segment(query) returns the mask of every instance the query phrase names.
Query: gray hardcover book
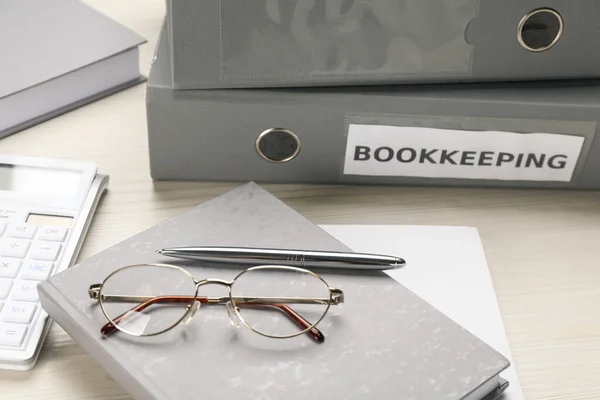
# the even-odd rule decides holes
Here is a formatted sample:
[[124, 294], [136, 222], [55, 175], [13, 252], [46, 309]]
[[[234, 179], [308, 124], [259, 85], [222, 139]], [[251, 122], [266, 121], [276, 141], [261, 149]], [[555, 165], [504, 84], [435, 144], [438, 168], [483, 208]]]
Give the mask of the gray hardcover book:
[[600, 81], [585, 81], [530, 83], [421, 85], [388, 87], [290, 88], [210, 90], [174, 90], [171, 84], [169, 28], [163, 30], [149, 80], [147, 95], [147, 120], [152, 178], [159, 180], [245, 181], [296, 183], [423, 185], [589, 189], [600, 189], [600, 142], [596, 140], [600, 110]]
[[178, 88], [215, 88], [374, 85], [443, 82], [530, 80], [599, 77], [600, 53], [596, 39], [600, 33], [597, 17], [600, 13], [600, 3], [595, 1], [533, 0], [508, 1], [486, 0], [374, 0], [370, 1], [352, 0], [168, 0], [168, 14], [172, 20], [173, 70], [174, 86]]
[[139, 70], [138, 46], [146, 42], [144, 38], [82, 2], [75, 0], [5, 0], [0, 2], [0, 48], [2, 52], [2, 61], [0, 65], [0, 138], [9, 135], [144, 81]]
[[[307, 335], [284, 339], [273, 339], [259, 335], [242, 325], [237, 329], [230, 324], [226, 307], [202, 306], [189, 323], [157, 336], [135, 337], [118, 332], [107, 337], [101, 335], [100, 329], [107, 321], [97, 303], [87, 294], [90, 285], [102, 282], [112, 271], [130, 264], [168, 262], [182, 267], [199, 279], [209, 278], [232, 279], [246, 266], [206, 264], [164, 258], [154, 251], [167, 246], [190, 245], [215, 245], [351, 251], [347, 247], [254, 183], [247, 183], [138, 234], [39, 284], [38, 291], [44, 309], [136, 399], [182, 399], [195, 398], [244, 399], [370, 398], [375, 399], [494, 399], [502, 393], [508, 383], [498, 375], [510, 365], [506, 358], [383, 272], [316, 270], [330, 286], [344, 290], [344, 302], [330, 310], [317, 326], [325, 336], [324, 342], [316, 343]], [[160, 288], [161, 293], [168, 293], [163, 276], [139, 276], [140, 289]], [[267, 282], [274, 287], [285, 286], [291, 282], [278, 276]], [[222, 295], [202, 286], [199, 295]]]

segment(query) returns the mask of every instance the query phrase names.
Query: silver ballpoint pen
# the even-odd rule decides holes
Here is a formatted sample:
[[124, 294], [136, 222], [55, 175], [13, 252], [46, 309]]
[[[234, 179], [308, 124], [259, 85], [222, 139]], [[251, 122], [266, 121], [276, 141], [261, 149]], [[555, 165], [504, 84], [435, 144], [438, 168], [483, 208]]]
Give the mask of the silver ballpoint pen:
[[275, 264], [302, 267], [313, 267], [376, 270], [396, 269], [406, 266], [405, 260], [399, 257], [384, 255], [347, 252], [319, 251], [263, 248], [204, 246], [195, 246], [191, 247], [173, 247], [155, 251], [164, 256], [193, 260], [219, 262], [229, 262], [239, 264]]

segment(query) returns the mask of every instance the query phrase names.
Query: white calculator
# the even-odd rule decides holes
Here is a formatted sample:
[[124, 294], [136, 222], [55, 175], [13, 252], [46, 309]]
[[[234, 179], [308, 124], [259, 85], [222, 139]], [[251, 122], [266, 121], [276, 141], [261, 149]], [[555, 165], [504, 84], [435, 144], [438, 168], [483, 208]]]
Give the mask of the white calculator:
[[0, 155], [0, 369], [27, 370], [34, 366], [51, 323], [51, 319], [40, 306], [36, 286], [40, 282], [72, 265], [76, 259], [98, 203], [108, 184], [108, 176], [98, 174], [95, 164], [60, 160]]

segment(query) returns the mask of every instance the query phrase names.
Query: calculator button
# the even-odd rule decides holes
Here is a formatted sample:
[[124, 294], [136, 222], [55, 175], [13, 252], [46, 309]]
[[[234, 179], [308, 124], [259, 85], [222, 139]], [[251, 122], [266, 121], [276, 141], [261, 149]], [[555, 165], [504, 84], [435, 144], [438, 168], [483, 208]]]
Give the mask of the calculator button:
[[30, 252], [29, 257], [38, 260], [45, 260], [54, 261], [58, 256], [59, 252], [61, 248], [61, 244], [57, 242], [43, 241], [34, 241]]
[[6, 234], [10, 237], [30, 239], [34, 237], [36, 231], [36, 227], [32, 225], [22, 224], [18, 224], [16, 225], [11, 225], [8, 229]]
[[0, 322], [0, 345], [7, 346], [13, 346], [17, 347], [21, 345], [23, 341], [27, 329], [27, 325], [22, 324], [6, 323]]
[[[21, 274], [21, 278], [41, 281], [47, 279], [49, 275], [53, 268], [54, 264], [48, 261], [26, 261], [23, 266]], [[0, 264], [1, 267], [1, 261]]]
[[13, 278], [16, 276], [22, 263], [21, 260], [13, 258], [0, 258], [0, 277]]
[[0, 245], [0, 256], [5, 256], [21, 258], [25, 257], [30, 245], [30, 241], [26, 239], [14, 238], [6, 238]]
[[9, 322], [16, 323], [27, 324], [31, 321], [37, 307], [36, 303], [24, 302], [8, 301], [4, 306], [3, 310], [0, 314], [0, 320], [4, 322]]
[[13, 288], [11, 292], [11, 300], [24, 301], [31, 301], [33, 302], [38, 301], [37, 285], [38, 283], [37, 281], [23, 280], [19, 279], [15, 281]]
[[12, 286], [13, 282], [11, 279], [4, 278], [0, 278], [0, 299], [4, 299], [7, 297], [10, 290]]
[[67, 228], [52, 227], [39, 227], [37, 238], [39, 239], [51, 241], [62, 241], [66, 238]]

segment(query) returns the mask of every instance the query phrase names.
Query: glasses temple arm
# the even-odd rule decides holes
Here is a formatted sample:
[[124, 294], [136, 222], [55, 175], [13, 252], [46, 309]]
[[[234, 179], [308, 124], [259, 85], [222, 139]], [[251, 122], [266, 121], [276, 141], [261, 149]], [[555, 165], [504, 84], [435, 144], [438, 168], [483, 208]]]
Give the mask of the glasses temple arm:
[[[344, 302], [344, 294], [340, 289], [330, 288], [330, 298], [293, 297], [249, 297], [235, 296], [231, 298], [236, 303], [267, 303], [290, 304], [316, 304], [327, 305], [325, 304], [337, 305]], [[106, 295], [102, 294], [102, 301], [109, 302], [109, 301], [126, 302], [141, 302], [153, 300], [158, 296], [143, 296], [121, 295]], [[207, 304], [224, 304], [231, 299], [229, 297], [205, 297]], [[90, 298], [100, 300], [100, 284], [90, 285], [89, 294]], [[182, 297], [188, 299], [192, 296], [162, 296], [165, 297]]]
[[[344, 294], [340, 289], [330, 288], [330, 298], [293, 297], [251, 297], [233, 296], [232, 300], [237, 303], [266, 303], [291, 304], [316, 304], [327, 305], [325, 304], [337, 305], [344, 302]], [[144, 296], [122, 295], [108, 295], [102, 294], [102, 301], [107, 302], [113, 301], [120, 302], [145, 302], [157, 298], [157, 296]], [[224, 304], [231, 299], [229, 297], [206, 297], [206, 304]], [[90, 285], [89, 294], [90, 298], [100, 300], [100, 284]], [[165, 297], [182, 297], [188, 299], [192, 296], [162, 296]]]

